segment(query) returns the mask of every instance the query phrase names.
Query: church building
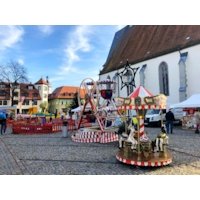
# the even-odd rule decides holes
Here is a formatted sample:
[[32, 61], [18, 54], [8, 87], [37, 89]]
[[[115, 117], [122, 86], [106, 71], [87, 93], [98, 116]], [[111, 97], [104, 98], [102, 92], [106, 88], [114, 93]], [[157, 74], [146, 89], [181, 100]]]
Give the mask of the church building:
[[[114, 90], [114, 96], [127, 97], [137, 86], [142, 85], [153, 94], [156, 95], [161, 93], [166, 95], [168, 98], [168, 104], [178, 103], [186, 99], [196, 93], [200, 93], [200, 88], [199, 84], [200, 78], [200, 26], [186, 25], [138, 25], [134, 26], [127, 26], [117, 32], [114, 37], [107, 59], [99, 75], [99, 79], [102, 80], [110, 79], [116, 82]], [[130, 66], [127, 71], [126, 74], [132, 84], [126, 87], [123, 87], [123, 82], [118, 74], [122, 74], [126, 66]]]

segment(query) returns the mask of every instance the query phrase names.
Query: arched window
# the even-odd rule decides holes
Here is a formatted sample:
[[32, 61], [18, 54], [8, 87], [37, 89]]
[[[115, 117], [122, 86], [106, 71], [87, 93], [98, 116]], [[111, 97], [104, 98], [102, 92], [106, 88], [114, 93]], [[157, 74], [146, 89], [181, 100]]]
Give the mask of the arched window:
[[113, 83], [114, 81], [113, 85], [114, 84], [113, 88], [113, 92], [117, 98], [118, 96], [119, 98], [119, 76], [117, 74], [117, 72], [113, 78]]
[[[133, 74], [131, 70], [129, 68], [126, 73], [127, 77], [127, 82], [130, 83], [132, 82]], [[128, 92], [127, 96], [128, 96], [132, 93], [134, 88], [133, 89], [133, 85], [129, 85], [128, 88], [127, 94]]]
[[[111, 89], [111, 84], [107, 84], [106, 87], [106, 89]], [[107, 81], [111, 81], [111, 79], [109, 75], [107, 77]]]
[[169, 87], [168, 72], [168, 67], [166, 63], [164, 62], [162, 62], [159, 66], [159, 79], [160, 93], [165, 94], [167, 96], [169, 96]]
[[140, 79], [140, 85], [144, 87], [145, 87], [145, 72], [147, 64], [146, 66], [146, 64], [142, 66], [139, 73]]
[[188, 56], [188, 52], [184, 52], [182, 53], [178, 52], [180, 53], [180, 59], [178, 65], [179, 63], [179, 78], [180, 82], [179, 91], [179, 100], [180, 102], [186, 100], [187, 96], [187, 80], [186, 65], [186, 61]]

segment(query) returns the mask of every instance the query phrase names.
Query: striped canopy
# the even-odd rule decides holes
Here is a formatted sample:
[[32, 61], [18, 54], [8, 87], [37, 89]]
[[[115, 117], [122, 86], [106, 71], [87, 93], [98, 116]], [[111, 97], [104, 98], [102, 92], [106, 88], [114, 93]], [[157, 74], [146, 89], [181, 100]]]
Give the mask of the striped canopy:
[[[161, 95], [153, 96], [153, 94], [147, 90], [142, 86], [140, 86], [136, 88], [133, 93], [130, 94], [129, 97], [131, 99], [131, 103], [128, 105], [123, 105], [118, 107], [119, 110], [126, 110], [124, 109], [130, 110], [134, 109], [138, 110], [151, 109], [165, 109], [166, 107], [166, 97], [163, 95]], [[152, 104], [149, 103], [149, 104], [145, 101], [145, 97], [153, 97], [153, 98], [155, 102]], [[135, 99], [138, 97], [142, 98], [141, 99], [141, 103], [140, 105], [136, 105], [135, 103]]]
[[134, 91], [135, 92], [132, 92], [129, 96], [130, 98], [143, 97], [141, 98], [147, 97], [151, 97], [154, 95], [152, 93], [147, 90], [142, 86], [137, 87]]

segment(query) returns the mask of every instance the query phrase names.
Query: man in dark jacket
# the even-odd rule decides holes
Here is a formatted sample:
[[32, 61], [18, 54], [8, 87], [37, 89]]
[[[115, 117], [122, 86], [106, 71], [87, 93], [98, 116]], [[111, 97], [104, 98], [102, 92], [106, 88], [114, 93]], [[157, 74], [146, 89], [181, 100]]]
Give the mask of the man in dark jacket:
[[172, 113], [171, 108], [166, 114], [165, 118], [166, 116], [166, 127], [168, 135], [170, 132], [172, 135], [173, 131], [173, 121], [175, 120], [173, 112]]

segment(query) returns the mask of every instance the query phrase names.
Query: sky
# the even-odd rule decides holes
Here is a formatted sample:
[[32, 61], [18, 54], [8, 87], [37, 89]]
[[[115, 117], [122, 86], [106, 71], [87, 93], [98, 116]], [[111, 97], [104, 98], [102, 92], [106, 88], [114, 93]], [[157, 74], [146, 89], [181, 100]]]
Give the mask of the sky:
[[111, 46], [114, 34], [124, 26], [104, 25], [82, 25], [78, 26], [72, 25], [50, 26], [34, 25], [20, 26], [18, 25], [12, 26], [0, 25], [0, 64], [6, 64], [9, 60], [17, 61], [21, 64], [24, 65], [27, 71], [29, 81], [33, 83], [37, 82], [41, 77], [44, 78], [48, 77], [53, 89], [62, 86], [79, 86], [82, 80], [89, 77], [98, 80], [98, 74], [106, 60]]

